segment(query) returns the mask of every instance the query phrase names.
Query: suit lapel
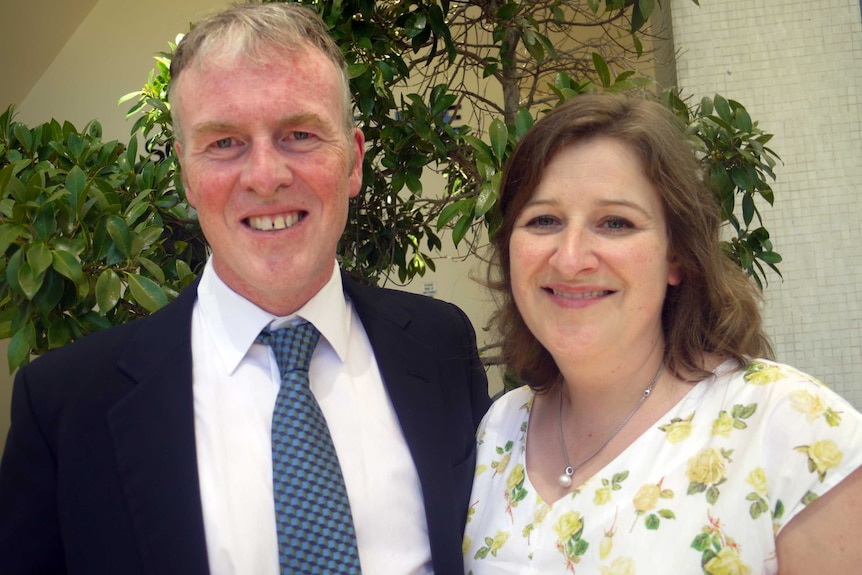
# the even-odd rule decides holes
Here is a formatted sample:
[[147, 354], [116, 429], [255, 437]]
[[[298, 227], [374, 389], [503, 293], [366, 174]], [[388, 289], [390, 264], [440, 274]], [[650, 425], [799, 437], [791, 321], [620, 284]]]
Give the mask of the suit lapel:
[[455, 484], [447, 452], [440, 444], [441, 428], [446, 425], [447, 418], [438, 381], [438, 365], [427, 345], [413, 337], [407, 328], [414, 319], [401, 310], [388, 306], [383, 290], [362, 287], [344, 275], [343, 280], [345, 291], [351, 299], [371, 343], [384, 384], [394, 408], [417, 470], [422, 489], [432, 554], [436, 556], [442, 552], [440, 535], [451, 531]]
[[208, 574], [208, 564], [199, 489], [196, 454], [192, 380], [191, 336], [191, 314], [197, 291], [196, 283], [184, 291], [177, 300], [164, 309], [143, 320], [125, 355], [119, 359], [118, 368], [137, 384], [130, 393], [110, 410], [108, 417], [115, 444], [118, 469], [129, 509], [135, 525], [145, 573]]

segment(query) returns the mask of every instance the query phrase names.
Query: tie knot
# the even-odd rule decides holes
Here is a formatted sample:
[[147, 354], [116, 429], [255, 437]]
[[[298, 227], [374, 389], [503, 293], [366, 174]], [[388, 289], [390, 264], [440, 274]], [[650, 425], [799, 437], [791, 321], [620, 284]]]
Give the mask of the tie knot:
[[271, 331], [266, 327], [257, 337], [256, 342], [271, 346], [277, 362], [282, 380], [289, 372], [299, 370], [308, 371], [311, 357], [321, 334], [310, 322], [303, 322], [298, 324]]

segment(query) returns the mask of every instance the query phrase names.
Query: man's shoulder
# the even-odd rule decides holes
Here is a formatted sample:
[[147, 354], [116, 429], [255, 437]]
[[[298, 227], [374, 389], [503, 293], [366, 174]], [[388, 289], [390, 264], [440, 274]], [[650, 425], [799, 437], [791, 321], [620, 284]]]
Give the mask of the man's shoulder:
[[359, 284], [352, 280], [346, 280], [344, 285], [345, 291], [357, 307], [362, 308], [376, 307], [381, 309], [398, 310], [408, 313], [415, 313], [432, 315], [439, 314], [449, 318], [453, 316], [463, 314], [460, 308], [449, 302], [438, 300], [428, 296], [391, 288]]

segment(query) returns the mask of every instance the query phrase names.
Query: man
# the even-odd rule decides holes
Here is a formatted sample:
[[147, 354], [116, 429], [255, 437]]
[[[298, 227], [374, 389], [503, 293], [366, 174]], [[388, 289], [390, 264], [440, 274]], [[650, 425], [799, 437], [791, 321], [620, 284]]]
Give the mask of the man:
[[[273, 409], [280, 386], [278, 361], [257, 334], [308, 321], [321, 333], [310, 366], [311, 388], [326, 418], [348, 496], [359, 559], [364, 573], [462, 573], [461, 539], [473, 474], [475, 428], [488, 405], [486, 379], [476, 354], [474, 330], [456, 307], [416, 295], [359, 286], [340, 274], [335, 263], [336, 245], [346, 223], [348, 201], [361, 187], [364, 137], [353, 125], [345, 66], [321, 21], [308, 9], [277, 3], [238, 6], [199, 22], [180, 44], [172, 63], [171, 97], [177, 149], [189, 202], [194, 205], [213, 253], [199, 282], [152, 316], [90, 336], [33, 362], [17, 374], [12, 407], [12, 424], [0, 473], [0, 574], [28, 573], [193, 575], [229, 573], [264, 575], [284, 572], [273, 500]], [[307, 495], [295, 494], [288, 506], [307, 501]]]

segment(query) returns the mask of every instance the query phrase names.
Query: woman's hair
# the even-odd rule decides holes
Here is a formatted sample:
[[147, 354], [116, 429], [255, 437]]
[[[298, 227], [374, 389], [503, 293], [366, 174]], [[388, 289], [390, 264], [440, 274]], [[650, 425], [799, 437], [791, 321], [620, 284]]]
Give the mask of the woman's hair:
[[704, 368], [704, 354], [714, 354], [743, 362], [750, 357], [772, 357], [771, 345], [762, 330], [759, 306], [761, 293], [748, 276], [721, 251], [719, 206], [713, 193], [704, 180], [703, 172], [676, 116], [656, 102], [631, 96], [607, 94], [586, 94], [566, 102], [539, 120], [517, 145], [506, 166], [502, 179], [499, 204], [503, 222], [492, 238], [492, 251], [488, 277], [489, 285], [498, 292], [499, 307], [491, 320], [502, 342], [502, 354], [507, 367], [539, 393], [546, 391], [562, 377], [553, 357], [527, 328], [512, 296], [509, 242], [516, 219], [539, 185], [547, 165], [561, 149], [601, 135], [629, 146], [641, 159], [641, 169], [659, 194], [665, 214], [670, 254], [678, 265], [683, 279], [678, 286], [668, 286], [662, 313], [665, 366], [674, 374], [685, 379], [700, 378], [710, 374]]
[[[170, 70], [171, 76], [169, 90], [172, 97], [182, 71], [192, 66], [232, 61], [240, 57], [261, 66], [275, 58], [283, 57], [283, 52], [296, 52], [299, 59], [308, 49], [318, 49], [332, 62], [338, 73], [344, 127], [347, 134], [352, 132], [354, 124], [349, 78], [345, 61], [338, 46], [329, 35], [326, 25], [314, 11], [301, 5], [279, 2], [238, 4], [226, 10], [200, 19], [182, 39], [172, 57]], [[181, 141], [181, 119], [173, 115], [174, 129], [177, 139]]]

